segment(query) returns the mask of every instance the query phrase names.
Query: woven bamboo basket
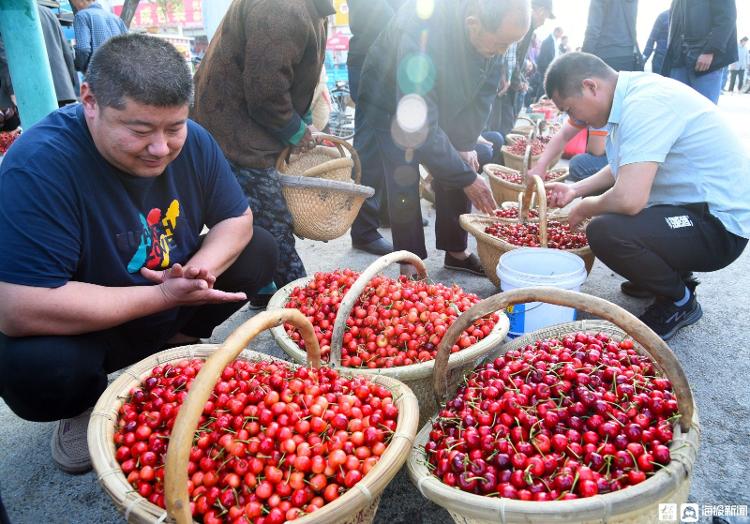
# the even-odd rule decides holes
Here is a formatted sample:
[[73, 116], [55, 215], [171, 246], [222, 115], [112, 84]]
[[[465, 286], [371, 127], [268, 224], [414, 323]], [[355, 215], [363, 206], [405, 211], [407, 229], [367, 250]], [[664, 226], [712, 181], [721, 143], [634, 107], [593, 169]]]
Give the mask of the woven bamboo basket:
[[[158, 353], [131, 366], [106, 389], [94, 408], [87, 435], [91, 457], [98, 479], [128, 523], [146, 523], [175, 522], [182, 524], [193, 522], [190, 511], [187, 488], [187, 465], [194, 432], [204, 405], [225, 366], [235, 359], [275, 361], [289, 363], [254, 351], [243, 350], [252, 339], [263, 330], [289, 321], [302, 331], [309, 353], [307, 360], [312, 367], [320, 366], [320, 350], [311, 324], [298, 310], [286, 310], [260, 313], [246, 322], [228, 337], [223, 345], [198, 344], [176, 348]], [[119, 409], [127, 397], [130, 390], [141, 383], [156, 365], [193, 358], [208, 358], [195, 380], [175, 422], [167, 453], [165, 471], [165, 496], [168, 510], [159, 507], [139, 496], [127, 481], [115, 458], [114, 433]], [[418, 408], [416, 399], [408, 387], [391, 377], [375, 376], [371, 379], [391, 390], [399, 412], [396, 431], [380, 460], [361, 481], [339, 498], [313, 513], [298, 520], [301, 524], [356, 524], [372, 522], [383, 490], [400, 469], [407, 457], [418, 426]]]
[[[560, 221], [562, 222], [567, 221], [568, 217], [566, 208], [557, 208], [550, 210], [548, 207], [547, 214], [548, 219]], [[522, 207], [521, 201], [524, 193], [520, 193], [517, 201], [505, 201], [499, 204], [499, 208], [506, 209], [514, 208], [519, 209]], [[510, 223], [516, 223], [520, 221], [520, 218], [507, 218], [497, 217], [495, 220], [499, 222]], [[536, 192], [533, 193], [530, 210], [532, 209], [536, 209]], [[529, 222], [538, 222], [540, 218], [529, 215], [526, 221]]]
[[[508, 223], [507, 219], [502, 219], [483, 215], [465, 214], [460, 216], [459, 221], [462, 228], [474, 236], [477, 242], [477, 251], [486, 275], [496, 286], [501, 285], [496, 273], [497, 265], [502, 254], [508, 251], [521, 247], [484, 232], [486, 227], [499, 221]], [[523, 198], [520, 212], [520, 221], [527, 221], [528, 212], [533, 194], [532, 188], [536, 187], [536, 194], [541, 195], [539, 202], [540, 243], [542, 248], [547, 246], [547, 227], [548, 217], [546, 199], [546, 194], [543, 183], [540, 177], [534, 176], [529, 182]], [[578, 255], [584, 260], [587, 272], [591, 272], [595, 258], [593, 251], [587, 246], [582, 248], [565, 251]]]
[[[515, 127], [511, 130], [511, 134], [518, 135], [529, 136], [527, 135], [538, 128], [537, 122], [529, 118], [522, 116], [517, 118]], [[518, 121], [525, 122], [519, 125]]]
[[342, 237], [351, 226], [365, 200], [374, 195], [374, 188], [351, 183], [297, 176], [279, 175], [283, 195], [293, 219], [294, 233], [300, 237], [313, 240], [327, 241]]
[[582, 321], [545, 328], [506, 344], [501, 349], [501, 353], [522, 347], [536, 340], [581, 330], [603, 331], [618, 340], [628, 336], [633, 338], [640, 353], [649, 356], [672, 382], [681, 417], [674, 427], [674, 437], [670, 449], [672, 461], [644, 482], [615, 492], [569, 501], [532, 502], [474, 495], [448, 486], [432, 475], [425, 465], [424, 446], [428, 441], [431, 424], [426, 424], [419, 433], [407, 463], [408, 474], [424, 496], [447, 510], [456, 522], [461, 524], [520, 523], [531, 524], [572, 523], [650, 524], [659, 522], [659, 504], [687, 502], [693, 468], [699, 446], [700, 428], [693, 398], [687, 379], [677, 359], [665, 342], [633, 315], [606, 300], [571, 291], [544, 287], [519, 289], [495, 295], [475, 305], [461, 316], [449, 329], [439, 347], [435, 367], [435, 396], [442, 401], [455, 393], [442, 374], [450, 341], [455, 340], [462, 328], [488, 312], [526, 302], [543, 302], [577, 308], [607, 321]]
[[[411, 264], [416, 268], [420, 279], [427, 278], [426, 268], [420, 258], [408, 251], [399, 251], [384, 256], [374, 262], [361, 274], [343, 298], [334, 325], [331, 343], [331, 365], [351, 373], [391, 377], [404, 383], [414, 392], [419, 403], [421, 424], [434, 412], [436, 406], [431, 384], [434, 360], [406, 366], [378, 369], [340, 367], [342, 343], [347, 320], [353, 308], [369, 282], [391, 264], [398, 262]], [[501, 312], [499, 320], [491, 334], [470, 347], [451, 354], [448, 365], [450, 381], [457, 384], [467, 372], [471, 370], [482, 357], [497, 347], [504, 339], [509, 329], [509, 321], [506, 315]], [[302, 362], [306, 354], [288, 335], [282, 325], [271, 329], [272, 335], [280, 347], [296, 362]], [[304, 285], [312, 279], [308, 277], [290, 283], [276, 292], [268, 304], [268, 310], [285, 307], [294, 288]]]
[[[506, 138], [507, 145], [504, 145], [501, 149], [503, 156], [503, 162], [506, 167], [513, 169], [519, 172], [523, 171], [525, 165], [527, 169], [533, 168], [537, 163], [541, 155], [530, 155], [528, 160], [524, 163], [524, 155], [519, 155], [510, 151], [510, 146], [524, 136], [520, 135], [508, 134]], [[552, 169], [560, 160], [562, 156], [562, 151], [557, 155], [549, 162], [548, 169]], [[536, 133], [532, 130], [529, 136], [536, 136]]]
[[[496, 164], [485, 164], [483, 172], [488, 178], [492, 192], [496, 202], [517, 201], [519, 197], [525, 190], [525, 186], [521, 184], [517, 184], [508, 181], [501, 177], [502, 174], [509, 174], [513, 175], [524, 174], [520, 171]], [[556, 176], [547, 182], [563, 182], [569, 175], [568, 168], [556, 168], [549, 171]]]
[[[285, 150], [277, 159], [276, 168], [279, 173], [286, 175], [310, 177], [349, 183], [352, 179], [352, 169], [358, 180], [357, 173], [361, 171], [361, 165], [357, 154], [353, 147], [346, 141], [336, 136], [316, 133], [315, 138], [319, 144], [312, 150], [302, 154], [290, 155], [290, 149]], [[320, 145], [321, 141], [333, 143], [335, 147]]]
[[[366, 186], [359, 185], [361, 178], [361, 165], [356, 151], [345, 141], [329, 135], [316, 135], [317, 140], [328, 140], [336, 144], [341, 157], [330, 159], [331, 149], [317, 147], [313, 151], [298, 155], [290, 162], [286, 161], [288, 153], [284, 151], [277, 161], [277, 167], [283, 195], [293, 220], [294, 233], [301, 237], [321, 241], [328, 241], [344, 235], [353, 222], [365, 200], [374, 195], [374, 189]], [[349, 150], [351, 157], [346, 157], [345, 149]], [[285, 170], [290, 173], [300, 174], [284, 174]], [[354, 182], [352, 182], [352, 165]]]

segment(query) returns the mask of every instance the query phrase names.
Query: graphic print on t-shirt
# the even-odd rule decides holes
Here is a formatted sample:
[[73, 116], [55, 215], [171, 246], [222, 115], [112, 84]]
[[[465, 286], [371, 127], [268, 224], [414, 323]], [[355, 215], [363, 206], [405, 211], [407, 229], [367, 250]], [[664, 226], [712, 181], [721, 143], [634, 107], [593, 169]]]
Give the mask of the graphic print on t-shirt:
[[147, 216], [139, 215], [143, 227], [138, 248], [128, 264], [128, 273], [136, 273], [144, 266], [150, 269], [167, 269], [170, 265], [170, 252], [175, 247], [174, 240], [174, 233], [180, 213], [179, 200], [173, 200], [162, 219], [162, 211], [158, 208], [154, 208], [149, 211]]

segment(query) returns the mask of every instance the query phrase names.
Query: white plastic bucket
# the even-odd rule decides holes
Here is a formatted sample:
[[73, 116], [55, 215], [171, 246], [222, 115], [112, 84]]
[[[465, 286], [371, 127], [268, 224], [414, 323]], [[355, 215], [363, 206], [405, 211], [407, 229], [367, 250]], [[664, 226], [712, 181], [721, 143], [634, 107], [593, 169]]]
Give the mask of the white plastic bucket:
[[[497, 268], [497, 275], [501, 282], [501, 291], [507, 291], [520, 288], [548, 286], [579, 292], [582, 283], [588, 278], [583, 259], [574, 254], [555, 249], [541, 248], [518, 248], [501, 255]], [[572, 308], [535, 302], [524, 304], [519, 304], [509, 307], [506, 312], [510, 320], [510, 329], [508, 335], [511, 339], [548, 326], [576, 320], [576, 310]]]

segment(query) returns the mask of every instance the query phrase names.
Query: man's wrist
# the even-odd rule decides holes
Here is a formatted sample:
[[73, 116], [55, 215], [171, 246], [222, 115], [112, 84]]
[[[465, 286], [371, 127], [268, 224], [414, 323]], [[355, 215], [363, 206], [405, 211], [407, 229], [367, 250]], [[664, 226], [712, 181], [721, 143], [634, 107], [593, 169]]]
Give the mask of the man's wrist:
[[160, 304], [162, 306], [161, 310], [166, 310], [171, 309], [177, 306], [172, 297], [166, 288], [165, 282], [148, 287], [153, 295], [154, 303]]
[[572, 198], [576, 198], [585, 196], [582, 192], [579, 184], [581, 183], [580, 181], [571, 185], [571, 189], [573, 190], [574, 197]]
[[472, 170], [472, 174], [474, 174], [474, 177], [467, 183], [461, 188], [464, 189], [464, 190], [471, 186], [476, 182], [479, 177], [479, 174], [473, 171]]

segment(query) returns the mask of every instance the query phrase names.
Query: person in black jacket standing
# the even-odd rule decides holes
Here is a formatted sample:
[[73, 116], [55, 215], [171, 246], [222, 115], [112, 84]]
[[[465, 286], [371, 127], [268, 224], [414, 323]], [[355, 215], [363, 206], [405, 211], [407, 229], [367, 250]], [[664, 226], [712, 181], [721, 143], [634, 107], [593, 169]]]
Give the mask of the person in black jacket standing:
[[565, 31], [560, 27], [556, 27], [550, 35], [542, 41], [536, 62], [537, 68], [534, 78], [532, 81], [534, 94], [532, 98], [536, 99], [544, 94], [544, 79], [547, 69], [554, 59], [559, 56], [559, 44]]
[[[379, 35], [406, 0], [348, 0], [349, 22], [352, 35], [347, 56], [347, 64], [350, 96], [353, 102], [358, 103], [361, 71], [367, 53]], [[377, 148], [373, 141], [368, 139], [369, 132], [361, 130], [362, 116], [361, 111], [355, 111], [355, 135], [353, 143], [365, 170], [373, 169], [382, 170], [382, 165]], [[364, 241], [362, 236], [367, 236], [370, 229], [369, 225], [364, 233], [355, 226], [351, 231], [353, 247], [380, 256], [393, 252], [393, 245], [383, 238]], [[372, 201], [377, 202], [380, 210], [378, 219], [381, 225], [388, 223], [387, 199], [384, 194], [385, 189], [382, 184], [375, 187], [376, 191]], [[383, 173], [368, 173], [366, 178], [383, 180]]]
[[350, 96], [355, 103], [358, 99], [359, 83], [362, 66], [368, 51], [380, 33], [385, 27], [398, 9], [404, 4], [406, 0], [348, 0], [347, 4], [349, 9], [349, 23], [352, 36], [349, 43], [349, 48], [347, 56], [347, 65]]
[[716, 104], [720, 95], [722, 80], [722, 69], [738, 59], [737, 47], [736, 12], [736, 0], [673, 0], [670, 11], [670, 27], [667, 53], [662, 71], [662, 74], [687, 84]]
[[[363, 118], [360, 133], [368, 132], [368, 140], [373, 141], [380, 152], [381, 170], [363, 168], [362, 184], [374, 186], [382, 181], [368, 179], [381, 172], [385, 183], [394, 248], [408, 250], [423, 258], [427, 257], [421, 215], [419, 188], [419, 163], [425, 165], [432, 174], [436, 201], [436, 248], [446, 251], [445, 264], [448, 268], [483, 274], [478, 258], [467, 251], [467, 234], [459, 225], [459, 216], [470, 211], [472, 203], [482, 212], [490, 213], [497, 207], [488, 185], [477, 173], [478, 163], [474, 147], [485, 124], [500, 81], [502, 55], [510, 45], [523, 37], [530, 25], [530, 0], [442, 0], [429, 12], [414, 0], [410, 0], [399, 11], [375, 42], [366, 57], [361, 76], [358, 110]], [[357, 230], [361, 241], [370, 243], [382, 238], [377, 230], [377, 205], [370, 198], [363, 206], [352, 228], [352, 236]], [[412, 268], [403, 266], [401, 271], [407, 275]]]
[[636, 34], [636, 25], [638, 4], [637, 0], [592, 0], [590, 4], [588, 22], [582, 51], [596, 55], [616, 71], [643, 71], [643, 58], [638, 46]]

